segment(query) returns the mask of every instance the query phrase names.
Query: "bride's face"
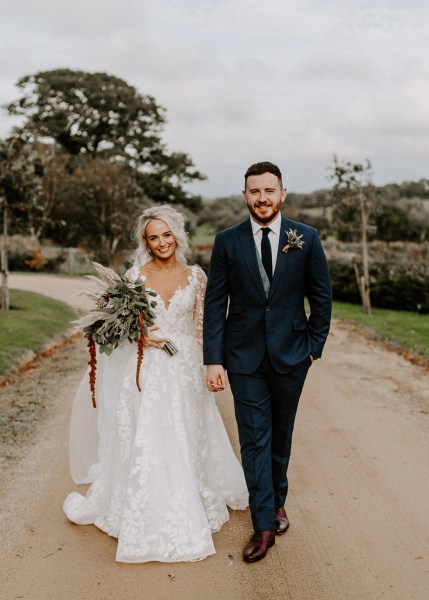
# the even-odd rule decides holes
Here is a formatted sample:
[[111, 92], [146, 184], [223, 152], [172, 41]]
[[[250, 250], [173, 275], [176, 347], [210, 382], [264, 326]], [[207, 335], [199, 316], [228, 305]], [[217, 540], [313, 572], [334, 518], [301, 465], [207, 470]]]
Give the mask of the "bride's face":
[[167, 224], [161, 220], [152, 220], [146, 227], [145, 233], [147, 246], [152, 253], [154, 257], [166, 260], [175, 254], [176, 246], [176, 241]]

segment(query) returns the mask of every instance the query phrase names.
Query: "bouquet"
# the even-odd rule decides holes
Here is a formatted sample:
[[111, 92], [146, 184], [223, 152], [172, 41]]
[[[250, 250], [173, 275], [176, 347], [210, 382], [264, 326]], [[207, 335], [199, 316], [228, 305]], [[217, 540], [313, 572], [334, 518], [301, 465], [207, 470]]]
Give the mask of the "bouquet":
[[[154, 292], [146, 289], [142, 280], [131, 281], [126, 276], [122, 277], [112, 269], [93, 262], [93, 265], [99, 276], [86, 276], [98, 286], [90, 292], [81, 292], [95, 302], [95, 308], [91, 309], [88, 314], [74, 322], [76, 331], [82, 331], [87, 339], [90, 357], [89, 364], [90, 368], [89, 379], [93, 406], [96, 407], [95, 389], [96, 375], [96, 343], [99, 347], [99, 351], [108, 355], [124, 341], [137, 342], [137, 353], [136, 384], [139, 391], [141, 391], [139, 380], [141, 367], [144, 351], [144, 336], [148, 334], [148, 326], [154, 325], [155, 315], [152, 310], [157, 303], [149, 298], [157, 295]], [[169, 339], [162, 347], [171, 357], [178, 350]]]

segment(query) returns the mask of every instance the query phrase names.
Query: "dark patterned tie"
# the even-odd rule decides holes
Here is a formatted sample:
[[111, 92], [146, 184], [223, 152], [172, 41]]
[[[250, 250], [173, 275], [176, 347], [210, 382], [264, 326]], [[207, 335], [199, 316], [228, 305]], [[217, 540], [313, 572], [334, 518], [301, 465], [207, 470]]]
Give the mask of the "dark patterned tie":
[[270, 231], [271, 231], [269, 227], [263, 227], [262, 230], [263, 237], [261, 243], [261, 257], [264, 268], [271, 283], [272, 277], [272, 255], [271, 244], [268, 235]]

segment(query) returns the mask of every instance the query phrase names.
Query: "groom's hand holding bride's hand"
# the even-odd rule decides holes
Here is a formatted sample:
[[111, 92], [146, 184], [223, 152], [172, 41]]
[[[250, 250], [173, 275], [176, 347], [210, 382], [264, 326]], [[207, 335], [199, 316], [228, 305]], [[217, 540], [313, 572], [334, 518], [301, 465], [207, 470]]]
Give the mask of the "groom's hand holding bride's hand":
[[224, 390], [226, 386], [226, 382], [225, 371], [222, 365], [218, 364], [213, 365], [208, 365], [206, 372], [206, 382], [208, 390], [214, 392], [220, 391]]

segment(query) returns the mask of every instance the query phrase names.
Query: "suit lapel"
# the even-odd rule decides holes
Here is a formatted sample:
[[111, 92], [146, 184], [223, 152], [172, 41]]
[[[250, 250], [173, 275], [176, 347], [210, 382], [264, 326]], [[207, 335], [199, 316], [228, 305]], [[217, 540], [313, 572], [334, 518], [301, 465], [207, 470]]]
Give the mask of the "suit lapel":
[[244, 221], [239, 229], [239, 238], [245, 261], [249, 270], [256, 287], [265, 301], [266, 297], [258, 265], [256, 253], [257, 252], [253, 236], [250, 218]]

